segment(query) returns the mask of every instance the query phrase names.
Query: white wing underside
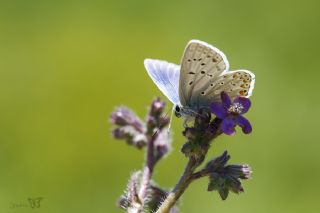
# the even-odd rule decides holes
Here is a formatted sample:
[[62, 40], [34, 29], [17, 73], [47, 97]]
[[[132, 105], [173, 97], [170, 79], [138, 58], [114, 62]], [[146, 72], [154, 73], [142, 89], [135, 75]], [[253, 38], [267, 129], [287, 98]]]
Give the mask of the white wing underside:
[[227, 92], [229, 96], [233, 99], [237, 96], [249, 97], [251, 95], [254, 85], [255, 75], [249, 71], [243, 70], [229, 71], [229, 63], [223, 52], [209, 44], [198, 40], [191, 40], [187, 45], [182, 59], [179, 83], [180, 88], [179, 91], [180, 101], [182, 105], [194, 109], [208, 106], [211, 102], [220, 102], [220, 93], [223, 91]]
[[179, 86], [180, 70], [180, 66], [175, 64], [160, 60], [152, 59], [145, 59], [144, 61], [144, 65], [149, 75], [153, 81], [157, 86], [170, 101], [175, 105], [180, 104], [179, 97]]

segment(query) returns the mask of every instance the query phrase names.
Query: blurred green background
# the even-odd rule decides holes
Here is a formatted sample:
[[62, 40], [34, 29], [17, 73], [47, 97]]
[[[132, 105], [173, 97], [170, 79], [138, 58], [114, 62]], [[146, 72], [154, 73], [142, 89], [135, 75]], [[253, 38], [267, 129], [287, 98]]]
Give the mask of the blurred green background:
[[[221, 136], [208, 156], [221, 154], [227, 148], [232, 156], [231, 162], [248, 163], [254, 168], [253, 179], [244, 183], [246, 192], [240, 195], [231, 194], [227, 201], [221, 201], [217, 193], [206, 193], [207, 180], [202, 180], [191, 185], [183, 196], [180, 210], [185, 213], [198, 212], [306, 212], [310, 213], [319, 212], [320, 144], [318, 133], [320, 114], [319, 84], [320, 16], [320, 2], [311, 0], [297, 1], [168, 1], [72, 1], [58, 0], [46, 1], [2, 0], [0, 6], [0, 212], [35, 212], [29, 208], [23, 207], [11, 209], [12, 203], [26, 203], [28, 197], [45, 197], [38, 212], [52, 213], [75, 212], [115, 213], [122, 211], [115, 206], [117, 198], [122, 194], [131, 172], [141, 168], [145, 154], [111, 138], [108, 118], [115, 106], [124, 104], [132, 108], [142, 117], [153, 97], [162, 95], [149, 78], [142, 64], [145, 57], [157, 58], [179, 63], [186, 43], [193, 38], [204, 40], [223, 50], [228, 58], [232, 69], [245, 68], [253, 71], [256, 75], [256, 85], [252, 99], [253, 105], [247, 116], [255, 128], [251, 135], [238, 134], [234, 137]], [[173, 124], [174, 135], [173, 152], [157, 166], [154, 178], [161, 186], [169, 188], [176, 183], [187, 160], [179, 151], [184, 140], [180, 133], [182, 129], [182, 119], [174, 119]]]

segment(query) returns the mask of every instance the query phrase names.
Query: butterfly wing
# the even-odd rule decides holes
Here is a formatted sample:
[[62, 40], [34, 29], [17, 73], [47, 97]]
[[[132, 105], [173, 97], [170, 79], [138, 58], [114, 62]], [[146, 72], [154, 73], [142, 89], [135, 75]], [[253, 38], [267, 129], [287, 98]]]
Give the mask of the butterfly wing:
[[188, 43], [182, 61], [180, 77], [180, 89], [179, 87], [180, 102], [184, 105], [193, 108], [207, 107], [211, 102], [220, 102], [220, 93], [223, 91], [227, 92], [229, 96], [233, 99], [237, 96], [247, 97], [251, 96], [254, 87], [255, 77], [252, 72], [245, 70], [228, 71], [229, 67], [229, 64], [225, 55], [218, 49], [204, 42], [196, 40], [193, 40]]
[[179, 102], [179, 95], [178, 91], [179, 85], [180, 70], [180, 66], [175, 64], [160, 60], [150, 59], [145, 59], [144, 62], [145, 67], [149, 75], [153, 81], [157, 86], [170, 101], [174, 104], [178, 104]]
[[212, 81], [209, 87], [204, 91], [206, 98], [202, 101], [207, 101], [208, 105], [212, 102], [219, 102], [220, 100], [220, 95], [222, 91], [223, 91], [227, 92], [231, 99], [233, 99], [238, 96], [247, 97], [247, 98], [251, 96], [254, 87], [255, 79], [255, 75], [251, 72], [247, 70], [238, 70], [234, 71], [228, 71], [223, 74]]
[[191, 40], [187, 45], [182, 59], [179, 86], [179, 91], [180, 101], [183, 106], [187, 106], [192, 108], [197, 107], [203, 106], [207, 104], [205, 93], [205, 89], [209, 87], [212, 81], [220, 76], [223, 72], [229, 68], [229, 64], [227, 59], [225, 55], [218, 49], [204, 42], [197, 40]]

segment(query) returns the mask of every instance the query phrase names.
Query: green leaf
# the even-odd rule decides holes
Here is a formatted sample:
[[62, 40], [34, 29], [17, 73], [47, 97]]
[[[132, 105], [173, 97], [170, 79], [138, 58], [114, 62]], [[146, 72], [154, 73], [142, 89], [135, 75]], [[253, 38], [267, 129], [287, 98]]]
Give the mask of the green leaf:
[[218, 191], [222, 200], [226, 200], [228, 196], [229, 192], [229, 188], [225, 186], [225, 187], [220, 188], [219, 191]]

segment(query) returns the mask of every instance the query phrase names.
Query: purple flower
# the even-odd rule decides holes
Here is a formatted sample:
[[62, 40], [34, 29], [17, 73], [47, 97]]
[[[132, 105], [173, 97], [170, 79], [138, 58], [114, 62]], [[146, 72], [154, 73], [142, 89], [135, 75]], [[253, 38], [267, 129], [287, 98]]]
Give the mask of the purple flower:
[[235, 129], [236, 125], [239, 125], [242, 129], [243, 133], [248, 134], [252, 131], [252, 127], [249, 121], [245, 118], [242, 115], [248, 111], [251, 105], [250, 99], [242, 97], [237, 97], [232, 101], [226, 92], [222, 92], [221, 95], [221, 103], [215, 102], [213, 102], [210, 106], [211, 110], [218, 118], [222, 119], [221, 128], [221, 129], [225, 134], [230, 135], [234, 135], [235, 133]]

